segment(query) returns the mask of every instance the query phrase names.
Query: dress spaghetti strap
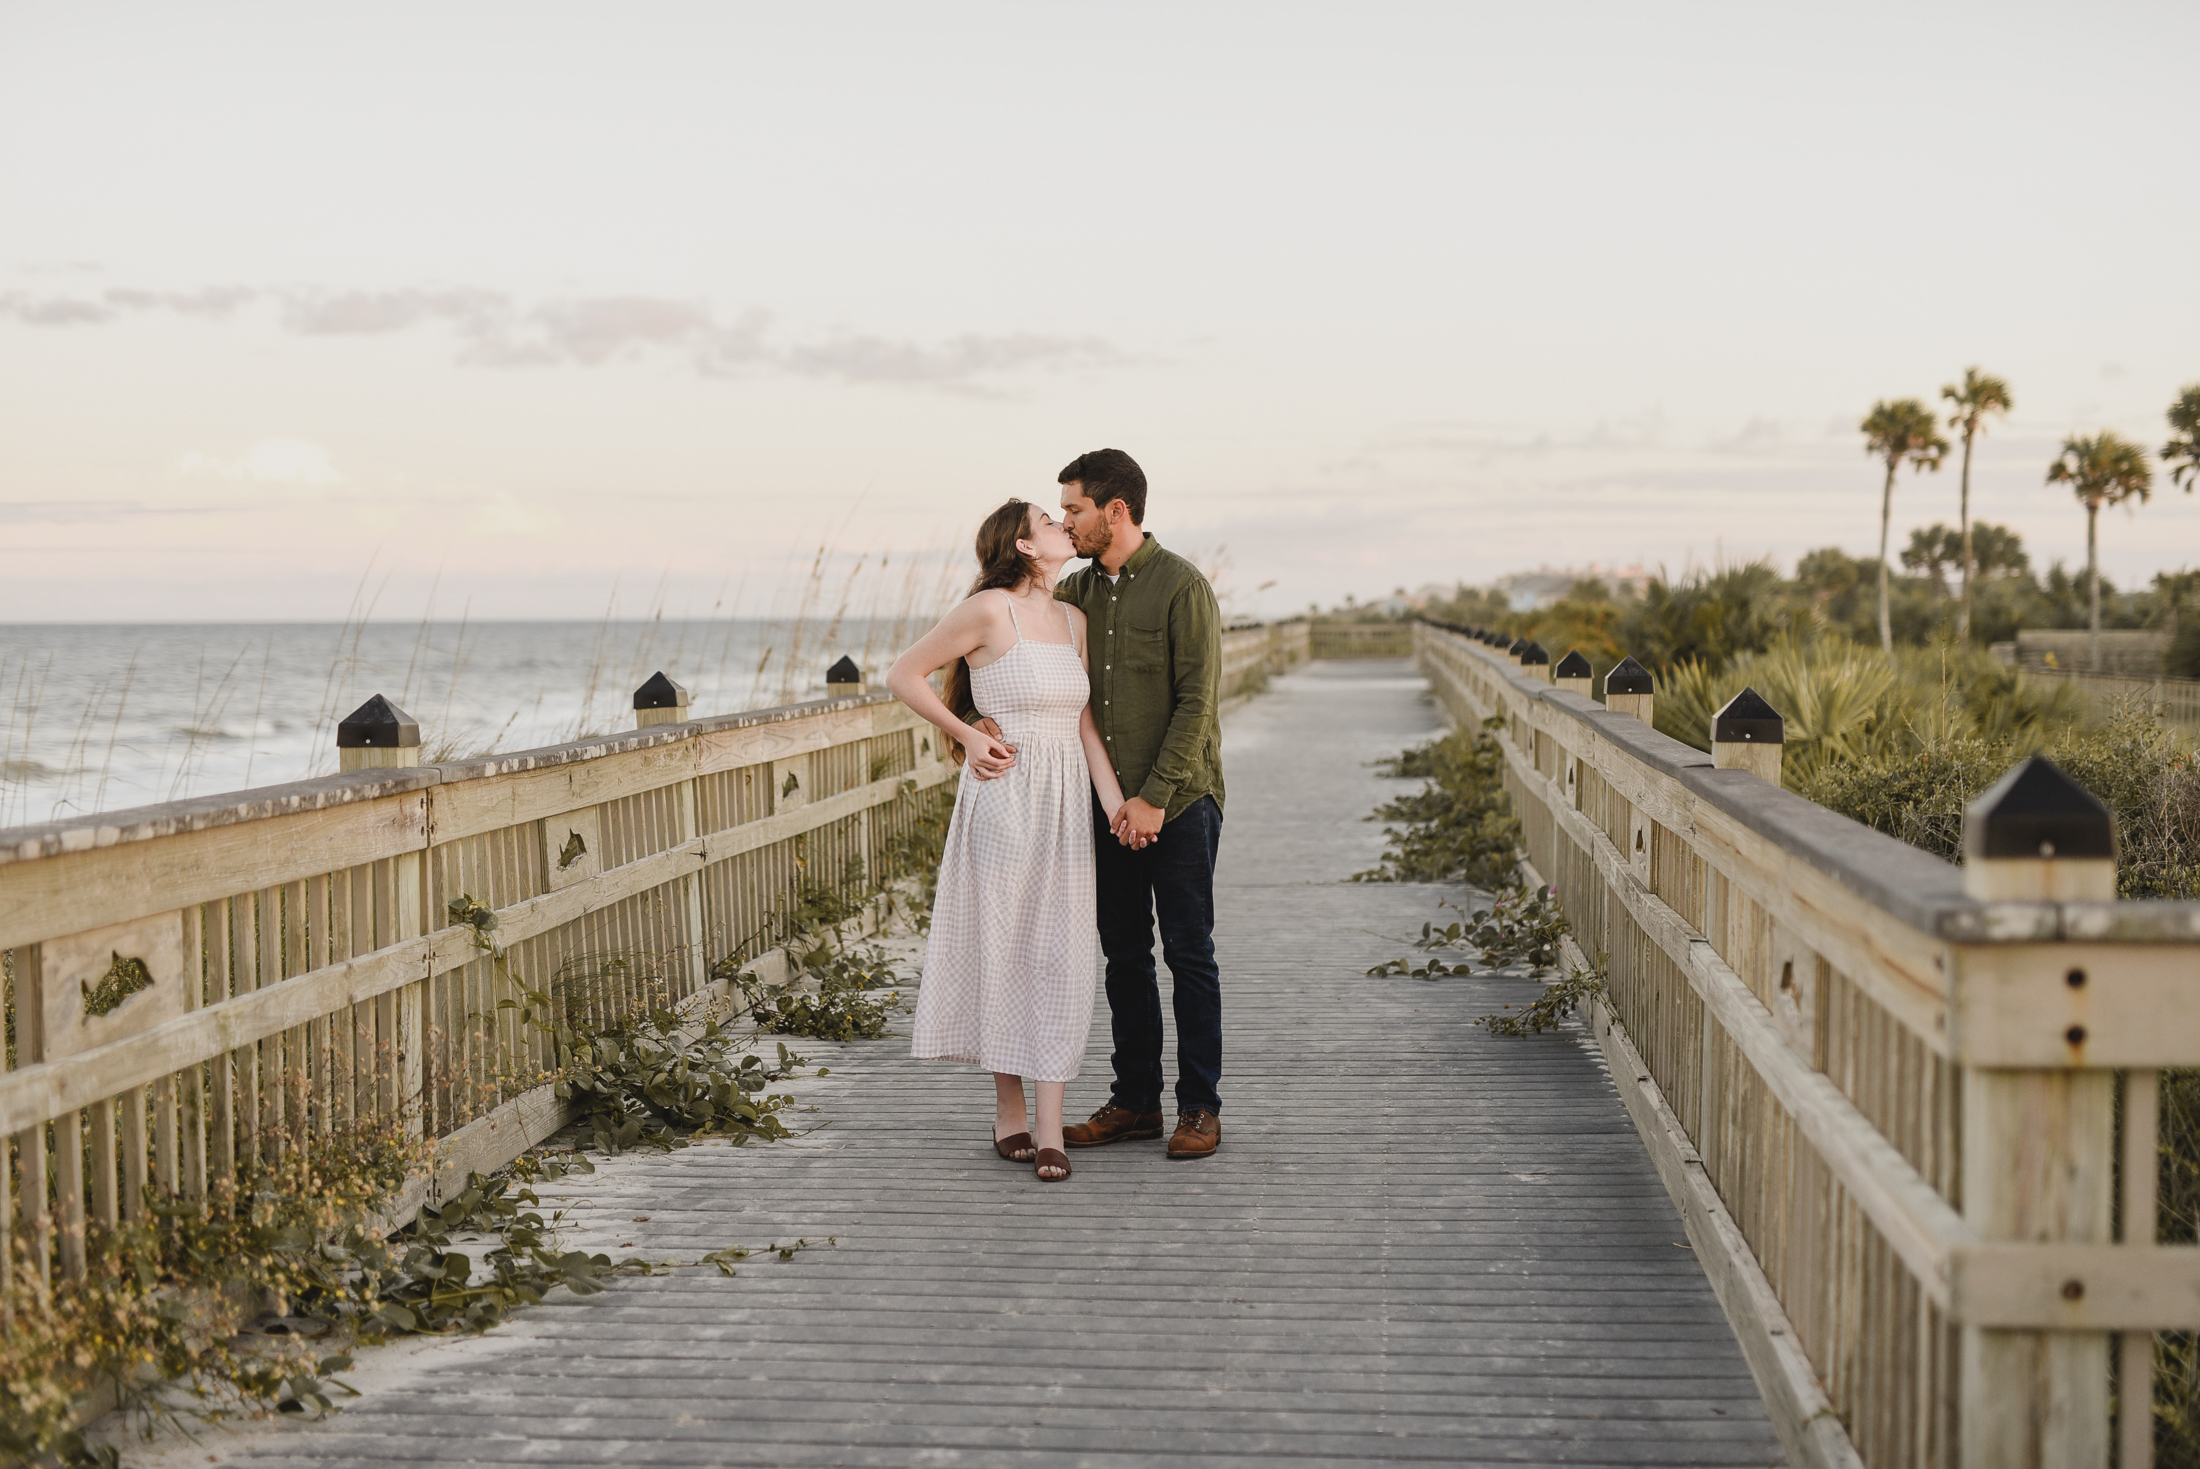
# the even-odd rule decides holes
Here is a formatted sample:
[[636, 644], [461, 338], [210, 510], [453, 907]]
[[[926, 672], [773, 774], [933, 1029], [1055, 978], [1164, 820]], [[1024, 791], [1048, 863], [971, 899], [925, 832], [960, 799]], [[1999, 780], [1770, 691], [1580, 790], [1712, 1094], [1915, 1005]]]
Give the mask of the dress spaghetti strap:
[[1012, 626], [1016, 632], [1019, 644], [1023, 639], [1019, 622], [1016, 615], [1014, 596], [1005, 589], [1002, 589], [1011, 616]]

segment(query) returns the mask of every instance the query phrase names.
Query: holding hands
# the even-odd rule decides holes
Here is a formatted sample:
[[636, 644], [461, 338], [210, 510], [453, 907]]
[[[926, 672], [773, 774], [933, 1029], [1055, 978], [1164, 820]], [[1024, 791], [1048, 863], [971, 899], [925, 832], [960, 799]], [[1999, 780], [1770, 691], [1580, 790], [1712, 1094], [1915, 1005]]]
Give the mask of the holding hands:
[[1111, 830], [1121, 844], [1140, 850], [1159, 839], [1165, 812], [1137, 796], [1126, 800], [1111, 819]]

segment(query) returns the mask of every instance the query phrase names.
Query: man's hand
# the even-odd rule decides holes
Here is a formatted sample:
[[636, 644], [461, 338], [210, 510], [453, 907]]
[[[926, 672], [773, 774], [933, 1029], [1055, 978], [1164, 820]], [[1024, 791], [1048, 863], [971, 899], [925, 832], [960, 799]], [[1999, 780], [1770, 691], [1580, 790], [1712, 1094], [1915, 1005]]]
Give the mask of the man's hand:
[[998, 724], [989, 717], [981, 717], [970, 726], [987, 737], [988, 745], [964, 741], [968, 757], [967, 768], [976, 778], [983, 780], [995, 778], [1006, 773], [1015, 763], [1016, 747], [1005, 742]]
[[1120, 807], [1112, 823], [1112, 829], [1121, 844], [1140, 850], [1157, 840], [1161, 832], [1165, 814], [1163, 810], [1137, 797], [1131, 797]]

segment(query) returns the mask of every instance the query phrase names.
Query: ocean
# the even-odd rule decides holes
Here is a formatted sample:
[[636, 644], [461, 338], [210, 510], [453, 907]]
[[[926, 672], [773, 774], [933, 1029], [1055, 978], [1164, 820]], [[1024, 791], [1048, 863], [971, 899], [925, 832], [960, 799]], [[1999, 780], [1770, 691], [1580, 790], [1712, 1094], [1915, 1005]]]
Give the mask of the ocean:
[[0, 828], [288, 781], [336, 771], [335, 726], [374, 693], [385, 694], [419, 722], [427, 759], [521, 750], [632, 727], [631, 694], [658, 669], [688, 687], [696, 714], [728, 713], [821, 696], [825, 668], [845, 653], [875, 682], [920, 629], [902, 621], [815, 623], [739, 619], [719, 621], [131, 624], [0, 624]]

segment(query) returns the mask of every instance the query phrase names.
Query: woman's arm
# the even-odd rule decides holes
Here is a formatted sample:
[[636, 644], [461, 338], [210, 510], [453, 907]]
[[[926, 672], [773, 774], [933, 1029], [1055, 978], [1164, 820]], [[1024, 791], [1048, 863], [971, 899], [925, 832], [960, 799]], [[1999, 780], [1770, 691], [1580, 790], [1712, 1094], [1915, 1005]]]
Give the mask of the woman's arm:
[[[1123, 795], [1103, 740], [1099, 734], [1089, 699], [1080, 714], [1080, 737], [1096, 795], [1112, 826], [1123, 801]], [[1066, 610], [1073, 623], [1078, 650], [1089, 676], [1089, 647], [1086, 635], [1086, 621], [1082, 611], [1072, 606]]]
[[951, 711], [927, 681], [931, 674], [956, 659], [987, 648], [998, 612], [994, 599], [980, 595], [963, 601], [895, 662], [886, 679], [892, 694], [968, 751], [968, 769], [982, 780], [1004, 774], [1014, 763], [1014, 752], [1000, 741], [971, 726]]
[[1120, 786], [1106, 751], [1088, 702], [1080, 717], [1080, 736], [1093, 786], [1102, 808], [1108, 815], [1112, 827], [1124, 800]]

